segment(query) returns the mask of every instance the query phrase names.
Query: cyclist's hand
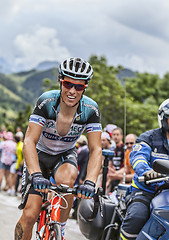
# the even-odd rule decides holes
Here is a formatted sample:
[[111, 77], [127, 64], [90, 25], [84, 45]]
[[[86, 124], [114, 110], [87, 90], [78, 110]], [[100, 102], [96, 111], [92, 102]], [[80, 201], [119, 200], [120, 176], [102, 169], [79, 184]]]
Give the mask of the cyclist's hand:
[[84, 184], [78, 186], [77, 193], [78, 198], [90, 198], [94, 196], [95, 192], [95, 183], [89, 180], [85, 180]]
[[154, 179], [162, 177], [162, 174], [156, 172], [152, 169], [153, 170], [149, 170], [144, 173], [143, 176], [145, 176], [145, 180], [147, 181], [148, 180]]
[[30, 175], [33, 177], [33, 185], [34, 189], [35, 189], [40, 192], [46, 192], [45, 189], [49, 189], [49, 188], [51, 184], [51, 183], [48, 179], [44, 178], [41, 172], [36, 172]]

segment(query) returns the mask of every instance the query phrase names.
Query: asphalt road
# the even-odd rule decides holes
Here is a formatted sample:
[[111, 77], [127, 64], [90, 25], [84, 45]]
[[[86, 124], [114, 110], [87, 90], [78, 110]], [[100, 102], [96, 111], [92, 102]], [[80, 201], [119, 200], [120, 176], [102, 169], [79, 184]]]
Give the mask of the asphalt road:
[[[0, 191], [0, 240], [13, 240], [14, 238], [14, 231], [15, 225], [17, 222], [22, 212], [20, 210], [16, 209], [20, 202], [20, 199], [17, 197], [12, 196], [8, 196], [7, 193], [2, 191], [1, 193]], [[86, 239], [81, 233], [78, 226], [77, 221], [72, 219], [68, 219], [66, 229], [66, 240], [84, 240]], [[32, 240], [34, 240], [36, 239], [32, 237]]]

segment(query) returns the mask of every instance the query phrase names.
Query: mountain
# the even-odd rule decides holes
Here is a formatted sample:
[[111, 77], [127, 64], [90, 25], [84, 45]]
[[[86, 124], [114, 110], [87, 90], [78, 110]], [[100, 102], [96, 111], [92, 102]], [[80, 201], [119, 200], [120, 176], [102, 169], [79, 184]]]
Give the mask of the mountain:
[[18, 113], [20, 111], [25, 110], [28, 105], [34, 106], [37, 99], [42, 93], [43, 91], [42, 87], [44, 78], [49, 78], [54, 81], [52, 82], [56, 83], [56, 79], [58, 73], [52, 69], [45, 71], [39, 71], [35, 69], [30, 71], [11, 74], [4, 74], [0, 73], [0, 127], [2, 123], [3, 125], [4, 119], [8, 121], [13, 121]]
[[52, 70], [54, 69], [48, 69], [50, 70], [40, 71], [34, 70], [31, 75], [27, 75], [27, 77], [23, 83], [22, 82], [22, 87], [27, 90], [27, 94], [33, 94], [31, 98], [33, 101], [37, 99], [43, 92], [42, 85], [43, 87], [43, 80], [46, 79], [50, 79], [55, 83], [57, 82], [58, 70], [56, 73]]
[[117, 77], [120, 81], [121, 82], [122, 82], [124, 78], [131, 78], [136, 76], [136, 73], [129, 69], [123, 68], [124, 69], [120, 70], [118, 74], [116, 75]]
[[43, 71], [48, 70], [52, 68], [58, 68], [60, 64], [58, 61], [44, 61], [42, 62], [37, 65], [35, 69], [38, 70]]
[[[0, 57], [0, 73], [7, 74], [11, 73], [22, 72], [26, 71], [23, 65], [22, 64], [14, 67], [15, 66], [11, 66], [3, 57]], [[54, 68], [58, 68], [60, 63], [61, 62], [55, 61], [42, 61], [44, 62], [40, 62], [36, 67], [35, 65], [34, 69], [40, 71], [44, 71]]]

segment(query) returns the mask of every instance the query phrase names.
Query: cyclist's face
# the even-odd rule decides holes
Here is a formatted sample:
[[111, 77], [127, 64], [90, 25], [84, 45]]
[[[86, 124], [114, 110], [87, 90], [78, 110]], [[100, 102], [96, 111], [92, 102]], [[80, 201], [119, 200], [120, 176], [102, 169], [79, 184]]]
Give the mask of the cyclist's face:
[[[82, 96], [84, 90], [79, 91], [78, 89], [78, 92], [74, 86], [70, 88], [67, 88], [65, 84], [65, 87], [62, 81], [62, 87], [61, 85], [62, 91], [61, 90], [62, 98], [62, 99], [64, 103], [68, 106], [72, 107], [77, 103], [79, 102]], [[78, 84], [84, 84], [85, 86], [85, 81], [83, 80], [76, 80], [66, 76], [64, 78], [65, 81], [70, 81], [71, 83]]]

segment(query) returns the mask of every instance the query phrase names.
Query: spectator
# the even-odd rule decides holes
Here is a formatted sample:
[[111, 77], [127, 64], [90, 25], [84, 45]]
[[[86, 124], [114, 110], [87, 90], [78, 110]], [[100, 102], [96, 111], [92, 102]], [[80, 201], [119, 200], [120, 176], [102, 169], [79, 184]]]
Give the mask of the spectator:
[[[4, 136], [3, 138], [4, 134], [5, 132], [6, 134], [6, 128], [4, 124], [1, 128], [0, 137], [0, 142], [3, 141], [4, 141]], [[0, 163], [1, 161], [1, 157], [2, 151], [0, 149]]]
[[108, 132], [102, 132], [101, 139], [102, 149], [106, 149], [113, 150], [116, 148], [114, 147], [113, 147], [111, 142], [111, 138]]
[[[16, 161], [11, 165], [10, 170], [10, 190], [8, 190], [8, 194], [17, 196], [18, 189], [19, 183], [19, 181], [22, 175], [23, 165], [23, 159], [24, 161], [23, 154], [23, 143], [20, 139], [23, 137], [18, 137], [16, 132], [14, 139], [17, 145], [16, 152]], [[19, 134], [20, 136], [20, 133]]]
[[6, 132], [6, 128], [4, 124], [1, 128], [0, 135], [0, 141], [3, 141], [3, 137]]
[[20, 138], [20, 141], [23, 141], [24, 136], [23, 132], [22, 132], [20, 127], [17, 127], [16, 130], [16, 134], [15, 135]]
[[125, 173], [125, 180], [127, 183], [131, 183], [131, 181], [134, 175], [134, 171], [129, 162], [129, 155], [132, 150], [132, 148], [135, 143], [136, 139], [136, 135], [134, 134], [128, 134], [125, 139], [126, 152], [125, 153], [125, 166], [122, 168], [116, 171], [114, 168], [109, 167], [109, 171], [107, 176], [108, 182], [116, 180], [118, 180], [122, 181], [124, 176], [124, 171]]
[[109, 124], [105, 126], [107, 127], [104, 128], [104, 131], [109, 133], [111, 140], [112, 138], [112, 132], [116, 127], [117, 129], [117, 126], [113, 124]]
[[[115, 128], [114, 129], [112, 132], [112, 138], [115, 142], [116, 144], [116, 148], [114, 150], [114, 155], [111, 162], [110, 160], [109, 162], [109, 168], [113, 168], [116, 171], [122, 168], [124, 164], [124, 149], [123, 136], [123, 132], [121, 128], [119, 127]], [[107, 185], [109, 189], [108, 191], [113, 191], [115, 186], [117, 186], [120, 181], [119, 180], [111, 181], [112, 182], [107, 181]]]
[[2, 182], [4, 175], [6, 180], [6, 185], [4, 190], [8, 190], [7, 189], [9, 185], [9, 178], [10, 168], [13, 162], [16, 158], [15, 151], [16, 153], [16, 144], [13, 140], [13, 136], [12, 132], [8, 132], [4, 133], [4, 139], [5, 141], [0, 142], [0, 150], [2, 150], [1, 162], [0, 171], [0, 189], [1, 187]]
[[110, 135], [110, 139], [112, 147], [115, 148], [116, 146], [115, 142], [112, 138], [112, 132], [116, 127], [117, 129], [117, 126], [113, 124], [108, 124], [104, 129], [104, 131], [108, 133]]

